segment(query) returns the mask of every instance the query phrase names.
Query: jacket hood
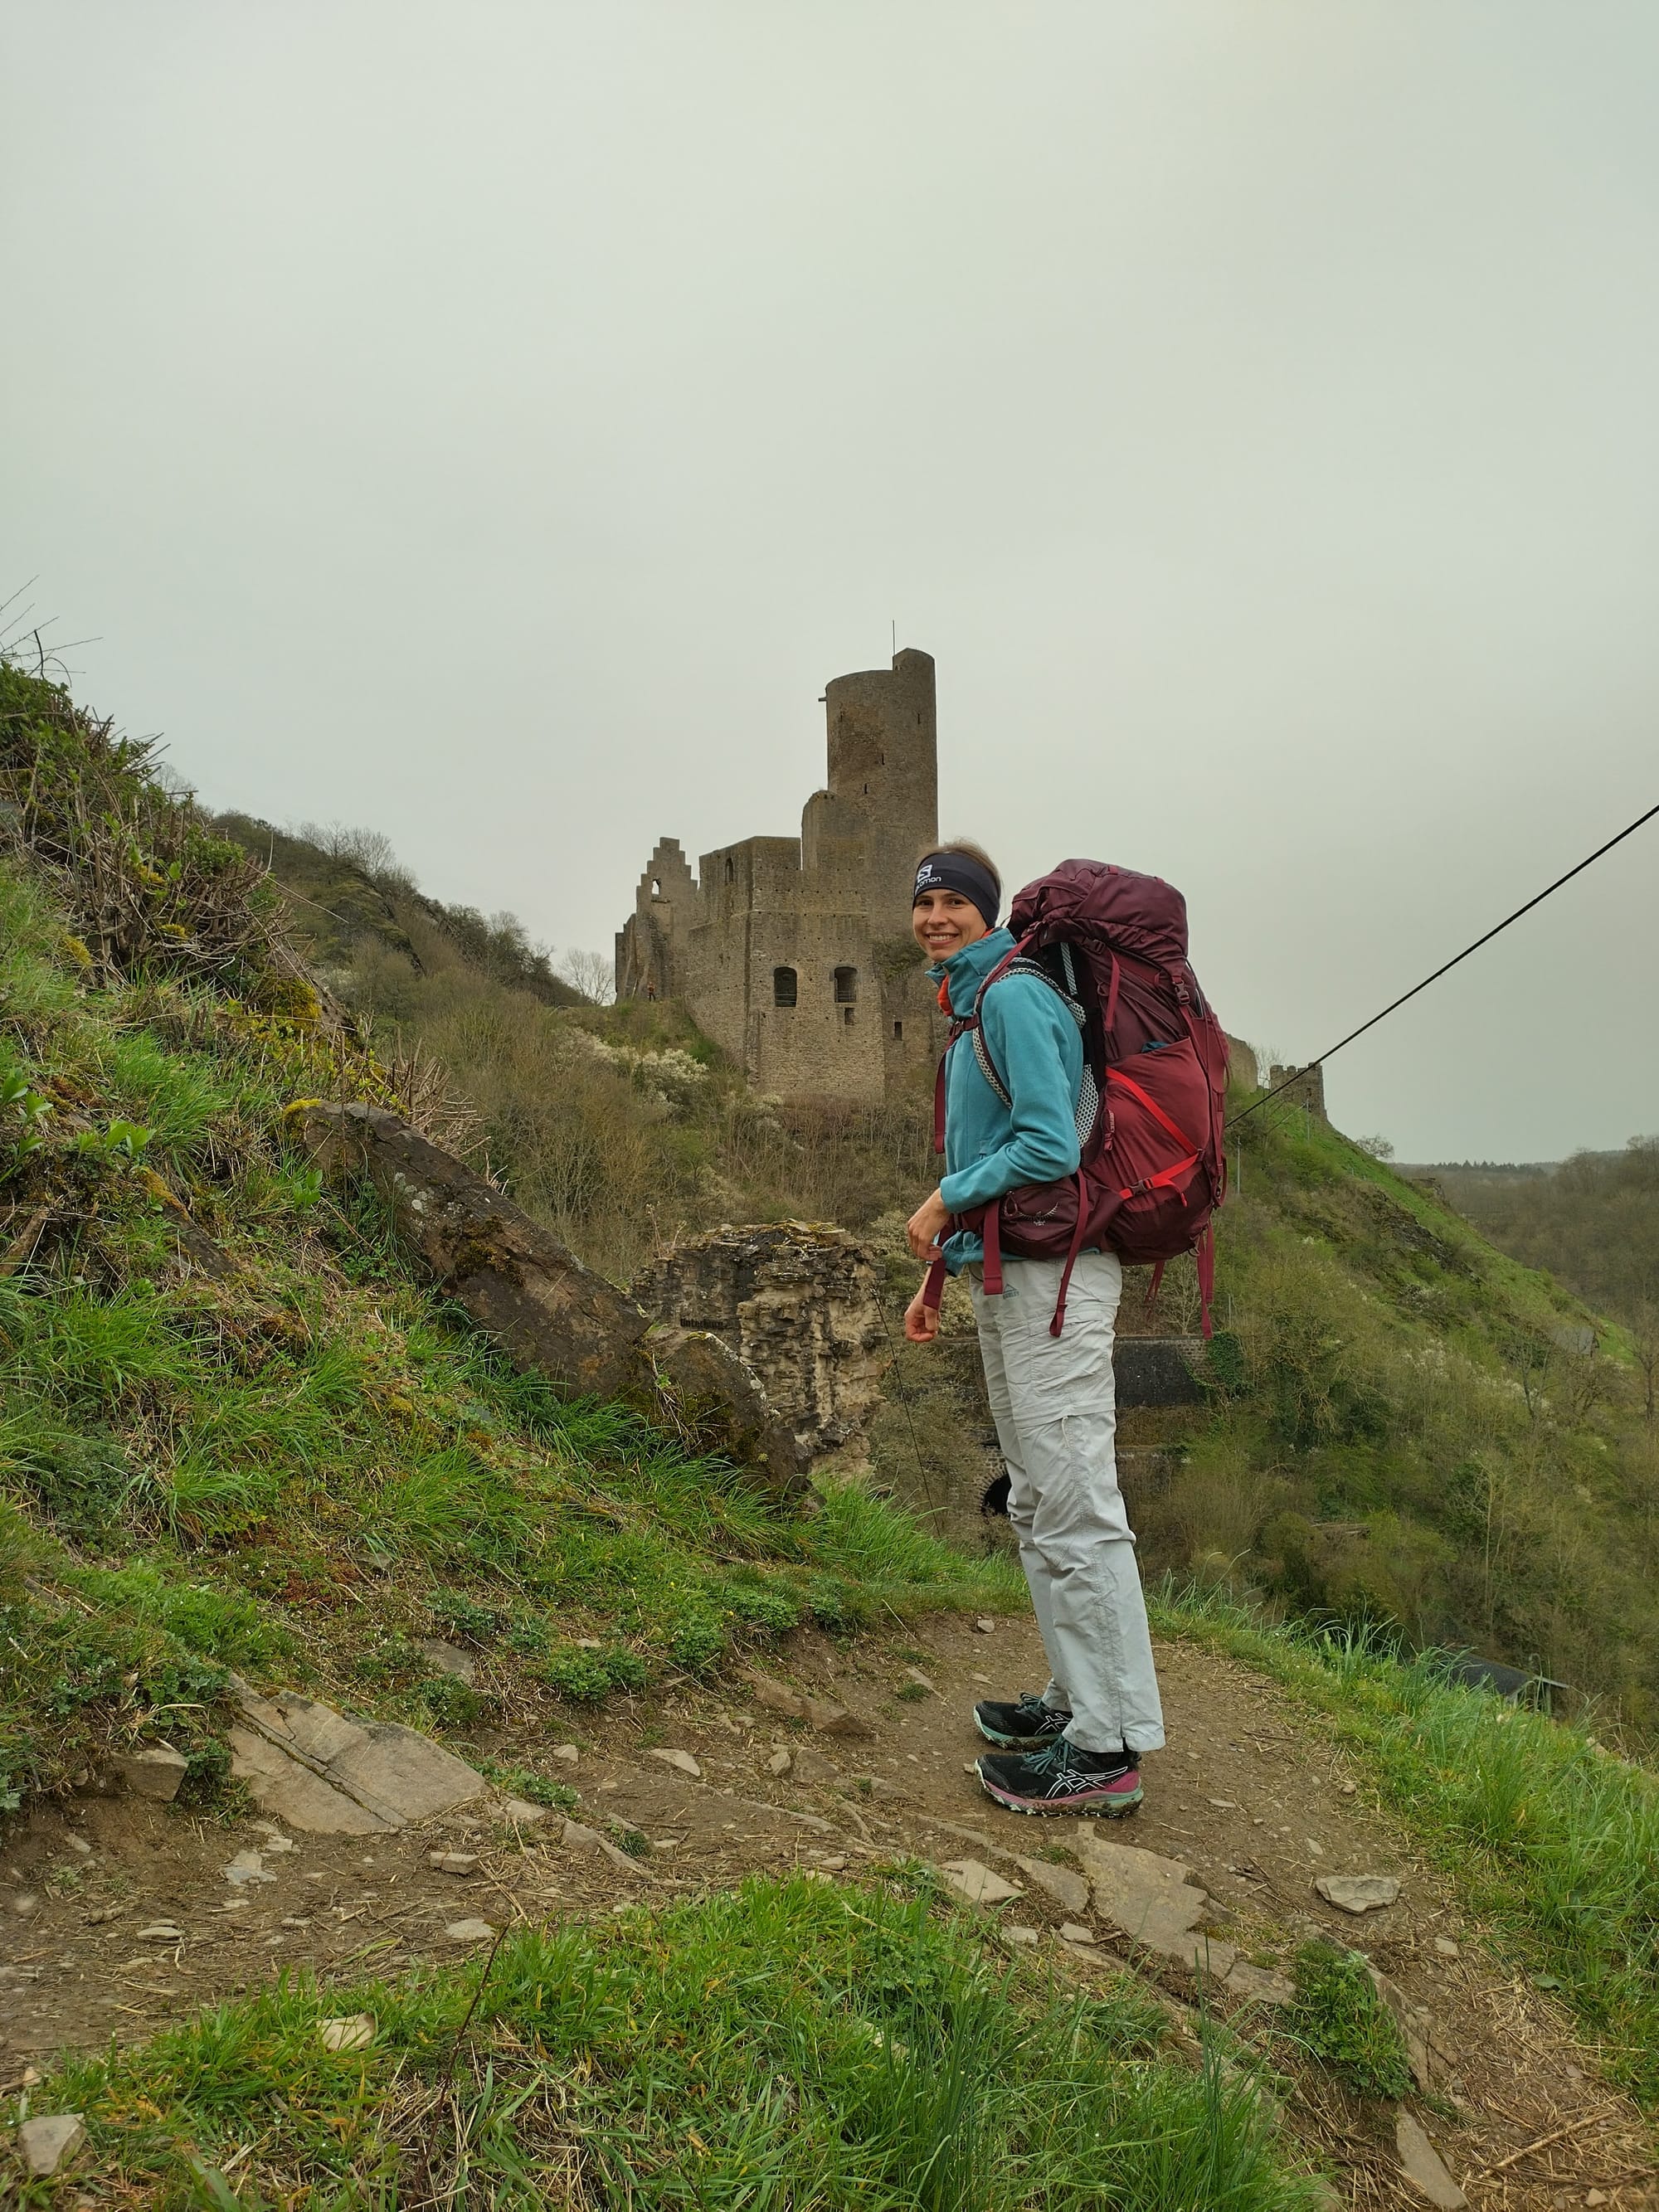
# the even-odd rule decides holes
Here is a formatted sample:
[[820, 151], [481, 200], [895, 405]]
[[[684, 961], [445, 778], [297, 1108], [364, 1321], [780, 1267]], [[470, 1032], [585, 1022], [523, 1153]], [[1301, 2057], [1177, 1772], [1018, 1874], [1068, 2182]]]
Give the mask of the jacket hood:
[[1015, 939], [1008, 928], [999, 927], [944, 962], [929, 966], [926, 973], [936, 984], [948, 979], [951, 1010], [957, 1018], [970, 1014], [977, 992], [993, 969], [1014, 948]]

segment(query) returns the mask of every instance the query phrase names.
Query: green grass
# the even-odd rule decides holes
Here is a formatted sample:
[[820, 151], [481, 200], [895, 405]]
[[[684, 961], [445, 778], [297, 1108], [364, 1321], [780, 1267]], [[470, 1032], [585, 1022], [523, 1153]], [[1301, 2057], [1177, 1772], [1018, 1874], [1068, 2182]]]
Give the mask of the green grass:
[[[971, 1916], [948, 1916], [897, 1869], [866, 1888], [756, 1881], [734, 1893], [595, 1927], [520, 1930], [503, 1942], [480, 1995], [481, 1965], [324, 1993], [295, 1979], [218, 2008], [134, 2051], [75, 2063], [35, 2094], [35, 2107], [85, 2113], [92, 2170], [106, 2186], [161, 2188], [193, 2203], [476, 2202], [526, 2207], [570, 2203], [577, 2175], [590, 2202], [646, 2209], [859, 2207], [861, 2212], [1075, 2212], [1108, 2202], [1133, 2212], [1300, 2212], [1322, 2200], [1289, 2170], [1267, 2109], [1215, 2046], [1197, 2070], [1159, 2055], [1164, 2018], [1127, 1977], [1102, 1996], [1054, 1996], [1041, 1974], [993, 1962]], [[368, 2049], [331, 2055], [321, 2045], [319, 2020], [361, 2012], [375, 2024]]]
[[[44, 1146], [0, 1172], [0, 1200], [63, 1216], [33, 1266], [0, 1279], [0, 1790], [60, 1788], [118, 1739], [148, 1731], [172, 1740], [208, 1773], [222, 1760], [224, 1670], [301, 1682], [449, 1733], [501, 1717], [489, 1693], [431, 1679], [418, 1640], [442, 1634], [484, 1648], [521, 1718], [539, 1703], [593, 1704], [676, 1670], [710, 1676], [806, 1621], [841, 1632], [945, 1605], [999, 1609], [1013, 1603], [1018, 1577], [1004, 1560], [967, 1560], [854, 1483], [827, 1484], [815, 1519], [782, 1516], [720, 1460], [693, 1456], [623, 1408], [567, 1401], [539, 1377], [519, 1373], [404, 1265], [372, 1203], [331, 1201], [283, 1146], [281, 1115], [291, 1097], [339, 1083], [306, 1029], [170, 982], [88, 991], [47, 909], [16, 876], [0, 867], [0, 911], [15, 927], [0, 957], [0, 1033], [15, 1073], [40, 1096], [72, 1077], [77, 1119], [100, 1130], [135, 1114], [153, 1131], [142, 1171], [104, 1144], [85, 1149], [62, 1115], [47, 1115]], [[181, 1265], [168, 1188], [226, 1253], [236, 1272], [219, 1279]]]
[[1303, 1945], [1293, 1961], [1297, 2000], [1285, 2012], [1284, 2039], [1334, 2074], [1345, 2087], [1364, 2098], [1396, 2100], [1411, 2094], [1412, 2080], [1403, 2034], [1374, 1987], [1364, 1955], [1319, 1940]]
[[1609, 2075], [1629, 2088], [1650, 2112], [1659, 2112], [1659, 1776], [1607, 1753], [1586, 1730], [1446, 1682], [1431, 1662], [1403, 1662], [1364, 1637], [1277, 1626], [1214, 1592], [1166, 1590], [1152, 1608], [1164, 1632], [1200, 1638], [1279, 1680], [1318, 1716], [1325, 1731], [1355, 1753], [1380, 1797], [1451, 1881], [1468, 1911], [1492, 1929], [1506, 1958], [1570, 2007], [1589, 2039], [1601, 2045]]

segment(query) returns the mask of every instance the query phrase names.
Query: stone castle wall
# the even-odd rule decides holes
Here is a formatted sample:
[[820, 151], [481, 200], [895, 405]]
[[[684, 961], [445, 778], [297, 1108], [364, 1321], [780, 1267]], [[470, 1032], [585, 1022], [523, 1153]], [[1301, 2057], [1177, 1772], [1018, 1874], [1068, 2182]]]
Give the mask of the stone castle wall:
[[828, 785], [806, 801], [799, 838], [757, 837], [702, 855], [695, 878], [677, 839], [662, 839], [638, 884], [635, 911], [617, 939], [617, 994], [679, 1000], [702, 1030], [738, 1060], [757, 1088], [797, 1100], [873, 1103], [901, 1089], [933, 1064], [941, 1042], [937, 1007], [910, 933], [910, 891], [917, 853], [938, 837], [935, 665], [925, 652], [897, 653], [890, 667], [836, 678], [825, 689]]

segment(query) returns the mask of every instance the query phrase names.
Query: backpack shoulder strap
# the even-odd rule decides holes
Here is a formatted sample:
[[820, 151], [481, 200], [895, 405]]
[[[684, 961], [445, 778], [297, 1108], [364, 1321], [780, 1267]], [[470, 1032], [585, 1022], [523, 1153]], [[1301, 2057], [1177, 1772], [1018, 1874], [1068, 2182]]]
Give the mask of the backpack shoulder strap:
[[[1086, 1015], [1081, 1004], [1041, 962], [1026, 955], [1019, 945], [988, 975], [975, 996], [972, 1013], [953, 1024], [950, 1042], [971, 1031], [975, 1060], [981, 1075], [1005, 1108], [1012, 1108], [1012, 1094], [995, 1063], [984, 1034], [981, 1009], [992, 984], [1012, 974], [1034, 976], [1053, 992], [1069, 1013], [1081, 1034], [1086, 1034]], [[1085, 1144], [1095, 1125], [1098, 1109], [1097, 1085], [1086, 1056], [1074, 1118], [1079, 1144]], [[1062, 944], [1060, 947], [1070, 980], [1076, 985], [1070, 947]]]

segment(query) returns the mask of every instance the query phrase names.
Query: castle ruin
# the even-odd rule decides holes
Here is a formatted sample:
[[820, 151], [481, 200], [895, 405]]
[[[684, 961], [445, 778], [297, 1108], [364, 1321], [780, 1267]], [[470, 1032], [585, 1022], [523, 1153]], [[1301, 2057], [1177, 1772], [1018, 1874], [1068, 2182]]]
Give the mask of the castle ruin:
[[877, 1103], [904, 1089], [933, 1065], [942, 1041], [936, 1000], [911, 932], [911, 893], [917, 854], [938, 838], [935, 665], [929, 653], [906, 648], [886, 668], [844, 675], [826, 686], [828, 784], [805, 802], [799, 838], [754, 836], [702, 856], [696, 878], [677, 839], [662, 838], [638, 884], [635, 910], [616, 939], [617, 996], [674, 1000], [742, 1066], [755, 1087], [795, 1102]]

